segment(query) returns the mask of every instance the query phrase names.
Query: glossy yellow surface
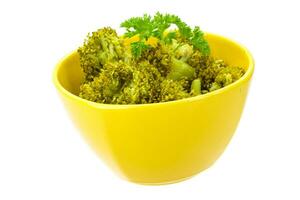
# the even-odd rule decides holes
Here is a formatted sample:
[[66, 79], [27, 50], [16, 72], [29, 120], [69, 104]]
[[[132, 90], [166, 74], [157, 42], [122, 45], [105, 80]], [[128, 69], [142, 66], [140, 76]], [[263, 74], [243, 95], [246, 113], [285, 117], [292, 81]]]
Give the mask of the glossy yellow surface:
[[233, 135], [238, 124], [243, 109], [254, 67], [254, 63], [250, 54], [245, 48], [234, 42], [223, 37], [207, 33], [206, 37], [209, 43], [214, 57], [224, 59], [229, 65], [242, 66], [247, 70], [244, 76], [236, 82], [226, 87], [204, 95], [176, 101], [163, 103], [136, 105], [111, 105], [95, 103], [82, 99], [77, 96], [82, 75], [78, 55], [75, 51], [63, 59], [56, 67], [53, 78], [54, 83], [71, 118], [82, 134], [98, 155], [116, 172], [124, 178], [135, 183], [148, 184], [162, 184], [180, 181], [192, 176], [211, 166], [222, 153]]

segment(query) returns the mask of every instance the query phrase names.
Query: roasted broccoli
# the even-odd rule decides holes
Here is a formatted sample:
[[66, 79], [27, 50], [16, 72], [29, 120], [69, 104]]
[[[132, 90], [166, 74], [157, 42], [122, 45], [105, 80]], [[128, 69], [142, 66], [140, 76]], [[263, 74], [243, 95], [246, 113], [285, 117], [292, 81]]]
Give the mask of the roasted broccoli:
[[124, 58], [125, 54], [125, 49], [122, 45], [122, 42], [120, 38], [117, 34], [116, 31], [109, 27], [101, 29], [88, 35], [82, 47], [78, 47], [78, 51], [80, 58], [80, 63], [84, 73], [86, 82], [93, 80], [93, 77], [97, 76], [104, 65], [109, 62], [113, 61], [117, 61]]
[[161, 82], [160, 86], [161, 90], [160, 95], [160, 102], [164, 102], [182, 99], [190, 96], [189, 92], [186, 88], [188, 84], [188, 82], [187, 81], [183, 79], [184, 80], [175, 81], [171, 79], [165, 79]]
[[[239, 79], [245, 73], [243, 68], [228, 66], [223, 60], [215, 59], [211, 56], [209, 46], [202, 31], [197, 27], [191, 29], [175, 15], [164, 15], [157, 13], [153, 18], [147, 15], [127, 20], [120, 25], [128, 31], [122, 36], [118, 36], [115, 30], [109, 27], [103, 28], [88, 35], [82, 47], [77, 48], [80, 58], [80, 64], [84, 74], [83, 80], [80, 89], [79, 96], [85, 99], [99, 103], [114, 104], [140, 104], [164, 102], [182, 99], [207, 93], [229, 85]], [[169, 29], [171, 25], [176, 25], [178, 29], [174, 30]]]

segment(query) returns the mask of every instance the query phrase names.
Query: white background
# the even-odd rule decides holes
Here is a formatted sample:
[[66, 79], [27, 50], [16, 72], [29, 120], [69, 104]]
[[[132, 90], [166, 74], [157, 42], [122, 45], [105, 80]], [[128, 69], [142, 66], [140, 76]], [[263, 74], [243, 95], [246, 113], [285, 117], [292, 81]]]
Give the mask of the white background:
[[[300, 84], [300, 55], [299, 6], [296, 1], [214, 1], [164, 0], [82, 1], [18, 1], [0, 1], [0, 151], [0, 200], [21, 199], [41, 200], [66, 199], [78, 200], [109, 199], [151, 200], [156, 199], [228, 199], [232, 200], [275, 199], [300, 199], [300, 105], [299, 90]], [[120, 179], [103, 164], [84, 142], [69, 120], [51, 81], [52, 70], [59, 59], [79, 46], [88, 32], [103, 26], [118, 28], [119, 23], [126, 18], [156, 11], [173, 13], [179, 16], [190, 25], [200, 25], [203, 30], [227, 36], [245, 45], [252, 52], [256, 62], [256, 68], [246, 106], [236, 134], [223, 155], [211, 168], [191, 179], [180, 183], [162, 186], [142, 186], [130, 183]]]

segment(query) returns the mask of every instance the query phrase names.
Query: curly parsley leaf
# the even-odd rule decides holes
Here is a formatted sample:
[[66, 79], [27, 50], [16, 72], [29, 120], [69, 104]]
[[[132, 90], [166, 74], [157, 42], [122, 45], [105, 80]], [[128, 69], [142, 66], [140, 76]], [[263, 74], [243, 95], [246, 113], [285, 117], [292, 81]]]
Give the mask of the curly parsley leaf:
[[166, 30], [170, 28], [174, 24], [178, 29], [180, 35], [194, 46], [194, 48], [198, 49], [205, 55], [209, 55], [210, 51], [209, 46], [207, 42], [204, 37], [204, 33], [200, 30], [199, 26], [192, 29], [176, 15], [166, 14], [162, 14], [158, 12], [153, 18], [145, 13], [143, 17], [133, 17], [121, 23], [121, 27], [126, 29], [125, 37], [131, 37], [135, 35], [139, 35], [140, 39], [140, 42], [136, 42], [131, 45], [132, 52], [135, 57], [139, 57], [145, 49], [152, 47], [141, 41], [147, 41], [148, 38], [152, 36], [157, 38], [167, 43], [171, 43], [176, 36], [176, 32], [170, 32], [165, 34]]
[[203, 54], [208, 55], [210, 54], [210, 48], [208, 43], [205, 39], [204, 37], [204, 33], [202, 32], [198, 26], [196, 26], [193, 31], [193, 35], [190, 39], [190, 41], [194, 47], [200, 50]]
[[144, 14], [144, 16], [142, 17], [133, 17], [121, 23], [121, 27], [125, 28], [127, 32], [125, 34], [126, 37], [131, 37], [135, 35], [139, 35], [141, 39], [147, 38], [151, 36], [152, 34], [153, 27], [153, 23], [150, 15]]

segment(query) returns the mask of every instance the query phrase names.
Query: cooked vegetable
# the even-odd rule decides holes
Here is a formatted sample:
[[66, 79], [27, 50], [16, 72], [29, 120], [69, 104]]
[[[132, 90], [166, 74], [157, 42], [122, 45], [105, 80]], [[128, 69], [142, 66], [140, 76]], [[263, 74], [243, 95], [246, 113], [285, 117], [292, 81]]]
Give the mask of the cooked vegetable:
[[201, 94], [201, 81], [199, 78], [194, 80], [193, 81], [191, 85], [191, 93], [196, 96], [197, 95]]
[[[81, 67], [84, 73], [84, 78], [80, 87], [80, 91], [79, 96], [85, 99], [99, 103], [114, 104], [139, 104], [165, 102], [182, 99], [207, 93], [229, 85], [244, 75], [244, 69], [240, 67], [227, 66], [223, 60], [217, 60], [210, 56], [210, 51], [209, 46], [202, 32], [199, 27], [191, 28], [178, 17], [174, 15], [157, 13], [153, 18], [148, 15], [131, 18], [122, 23], [120, 26], [126, 28], [126, 33], [122, 36], [118, 36], [115, 30], [109, 27], [103, 28], [88, 35], [82, 47], [78, 49]], [[174, 30], [169, 29], [174, 25], [178, 28]]]
[[98, 75], [103, 66], [107, 63], [113, 61], [117, 61], [124, 58], [124, 55], [126, 50], [123, 46], [121, 39], [117, 35], [116, 31], [109, 27], [101, 29], [88, 35], [82, 47], [78, 48], [78, 52], [80, 56], [80, 63], [84, 73], [86, 81], [91, 81], [94, 77]]

